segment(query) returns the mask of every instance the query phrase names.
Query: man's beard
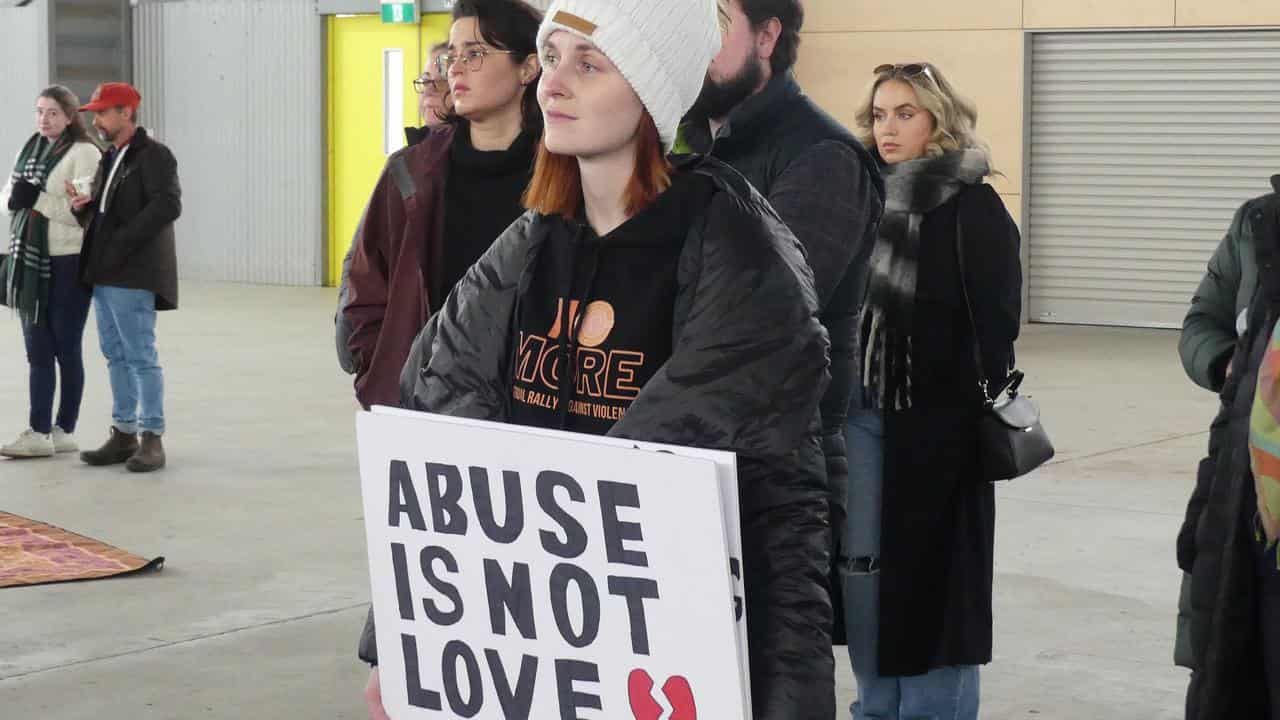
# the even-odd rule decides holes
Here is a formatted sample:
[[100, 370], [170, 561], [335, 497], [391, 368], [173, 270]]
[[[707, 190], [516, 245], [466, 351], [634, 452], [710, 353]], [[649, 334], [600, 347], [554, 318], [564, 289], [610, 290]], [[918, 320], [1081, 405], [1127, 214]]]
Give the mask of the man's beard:
[[764, 81], [764, 71], [759, 58], [750, 58], [737, 75], [721, 83], [714, 82], [709, 76], [705, 79], [703, 88], [690, 113], [696, 117], [719, 119], [725, 118], [739, 105], [754, 94]]

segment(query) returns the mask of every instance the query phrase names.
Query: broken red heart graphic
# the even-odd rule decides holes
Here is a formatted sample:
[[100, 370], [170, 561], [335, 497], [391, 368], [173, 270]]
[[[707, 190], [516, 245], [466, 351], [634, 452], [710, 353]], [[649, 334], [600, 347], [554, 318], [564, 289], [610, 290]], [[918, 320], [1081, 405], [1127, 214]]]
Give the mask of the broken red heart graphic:
[[673, 711], [670, 720], [697, 720], [697, 712], [692, 689], [686, 678], [677, 676], [671, 678], [664, 684], [662, 689], [673, 707]]
[[[630, 673], [628, 681], [629, 701], [635, 720], [662, 720], [664, 709], [653, 697], [654, 680], [646, 670], [636, 669]], [[662, 687], [662, 692], [674, 710], [667, 720], [697, 720], [697, 712], [692, 689], [687, 679], [681, 676], [673, 676], [666, 681]]]

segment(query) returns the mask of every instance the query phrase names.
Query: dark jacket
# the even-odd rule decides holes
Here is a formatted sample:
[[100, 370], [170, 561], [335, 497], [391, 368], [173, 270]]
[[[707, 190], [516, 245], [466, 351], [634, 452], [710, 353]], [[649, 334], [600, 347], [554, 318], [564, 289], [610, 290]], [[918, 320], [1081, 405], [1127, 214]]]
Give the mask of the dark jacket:
[[993, 484], [983, 480], [978, 453], [977, 425], [983, 402], [972, 350], [974, 336], [961, 292], [956, 246], [957, 223], [963, 228], [967, 277], [986, 373], [996, 387], [1007, 377], [1021, 323], [1020, 235], [997, 193], [987, 184], [971, 186], [923, 217], [912, 343], [912, 409], [885, 412], [885, 447], [882, 516], [879, 655], [880, 674], [887, 676], [918, 675], [942, 666], [985, 664], [992, 657], [992, 594], [995, 509]]
[[[1237, 338], [1237, 326], [1240, 315], [1248, 306], [1257, 283], [1254, 248], [1255, 226], [1253, 218], [1256, 210], [1275, 201], [1276, 193], [1248, 201], [1236, 212], [1226, 234], [1209, 261], [1207, 271], [1191, 301], [1179, 341], [1179, 354], [1185, 371], [1197, 385], [1216, 392], [1222, 389], [1227, 362], [1233, 353]], [[1280, 192], [1280, 175], [1272, 177], [1272, 182]]]
[[[342, 264], [339, 287], [337, 309], [335, 316], [335, 336], [337, 356], [340, 368], [348, 374], [355, 374], [356, 370], [354, 358], [349, 345], [352, 329], [350, 321], [345, 317], [344, 310], [348, 303], [350, 295], [349, 282], [352, 260], [355, 249], [355, 238], [353, 238]], [[425, 126], [420, 128], [412, 127], [405, 128], [407, 148], [419, 144], [431, 135], [432, 129]]]
[[397, 380], [414, 339], [441, 298], [428, 298], [432, 272], [439, 272], [443, 246], [444, 197], [450, 150], [455, 132], [448, 128], [430, 134], [425, 141], [398, 151], [390, 157], [368, 203], [353, 240], [347, 298], [341, 312], [350, 327], [347, 345], [352, 355], [357, 399], [366, 407], [378, 404], [396, 406], [399, 400]]
[[[833, 658], [829, 633], [832, 611], [826, 586], [829, 533], [824, 465], [819, 440], [818, 403], [826, 384], [828, 339], [818, 320], [811, 273], [794, 238], [763, 199], [735, 173], [711, 159], [685, 170], [709, 174], [717, 186], [706, 209], [691, 221], [678, 266], [671, 354], [609, 433], [613, 436], [732, 451], [738, 454], [752, 690], [756, 718], [829, 720], [834, 714]], [[554, 224], [564, 220], [529, 213], [509, 229], [465, 277], [416, 342], [402, 380], [405, 407], [458, 416], [505, 421], [512, 382], [512, 325], [517, 299]], [[371, 622], [361, 642], [361, 658], [376, 660]]]
[[[1178, 348], [1184, 367], [1193, 381], [1206, 389], [1221, 391], [1228, 363], [1235, 351], [1240, 313], [1249, 307], [1257, 287], [1255, 236], [1260, 232], [1268, 208], [1280, 207], [1280, 174], [1270, 179], [1277, 192], [1248, 201], [1236, 212], [1226, 235], [1210, 260], [1207, 274], [1200, 284], [1184, 323]], [[1194, 669], [1195, 661], [1190, 638], [1191, 607], [1190, 574], [1195, 562], [1195, 534], [1200, 515], [1207, 501], [1217, 467], [1217, 458], [1229, 418], [1229, 409], [1223, 407], [1210, 426], [1208, 454], [1198, 465], [1196, 485], [1187, 507], [1184, 521], [1177, 538], [1177, 561], [1184, 574], [1179, 594], [1177, 631], [1175, 638], [1175, 664]]]
[[[156, 294], [156, 310], [172, 310], [178, 307], [178, 279], [174, 224], [181, 213], [181, 196], [176, 159], [167, 147], [151, 138], [143, 128], [138, 128], [128, 147], [110, 188], [103, 188], [112, 170], [105, 154], [95, 179], [95, 198], [81, 215], [87, 227], [81, 263], [82, 280], [89, 285], [148, 290]], [[95, 221], [93, 211], [97, 209], [102, 193], [106, 194], [106, 212]]]
[[1207, 493], [1194, 524], [1195, 537], [1191, 570], [1191, 642], [1196, 670], [1188, 696], [1188, 720], [1267, 717], [1268, 691], [1263, 669], [1257, 608], [1258, 586], [1254, 529], [1257, 501], [1248, 448], [1249, 425], [1259, 368], [1280, 312], [1280, 200], [1273, 199], [1252, 208], [1248, 220], [1253, 228], [1259, 285], [1249, 310], [1247, 330], [1237, 345], [1231, 362], [1235, 370], [1223, 386], [1220, 444], [1212, 478], [1206, 487], [1198, 483], [1197, 494]]
[[433, 128], [424, 125], [421, 127], [405, 127], [406, 146], [413, 146], [422, 142], [433, 133]]
[[1196, 558], [1195, 533], [1201, 514], [1208, 500], [1230, 416], [1229, 408], [1221, 406], [1217, 415], [1210, 424], [1207, 455], [1197, 464], [1196, 484], [1186, 510], [1183, 524], [1177, 537], [1176, 548], [1177, 563], [1183, 574], [1179, 592], [1178, 613], [1174, 647], [1174, 661], [1176, 665], [1194, 670], [1196, 666], [1194, 652], [1191, 643], [1190, 628], [1192, 615], [1191, 594], [1191, 573]]
[[[689, 117], [681, 131], [691, 150], [718, 158], [740, 172], [766, 198], [802, 244], [815, 277], [821, 321], [830, 335], [832, 381], [822, 402], [823, 445], [831, 494], [832, 527], [843, 527], [848, 477], [845, 437], [845, 418], [856, 379], [856, 320], [865, 290], [870, 257], [886, 194], [876, 161], [848, 130], [805, 96], [790, 72], [774, 76], [764, 90], [748, 99], [732, 112], [714, 139], [706, 118]], [[842, 534], [837, 529], [832, 540], [837, 543]]]
[[351, 324], [345, 314], [345, 309], [349, 302], [350, 296], [349, 280], [352, 258], [355, 249], [353, 241], [344, 258], [341, 271], [338, 293], [337, 310], [335, 314], [335, 338], [337, 355], [340, 368], [347, 374], [355, 374], [356, 368], [354, 357], [349, 345], [352, 329]]

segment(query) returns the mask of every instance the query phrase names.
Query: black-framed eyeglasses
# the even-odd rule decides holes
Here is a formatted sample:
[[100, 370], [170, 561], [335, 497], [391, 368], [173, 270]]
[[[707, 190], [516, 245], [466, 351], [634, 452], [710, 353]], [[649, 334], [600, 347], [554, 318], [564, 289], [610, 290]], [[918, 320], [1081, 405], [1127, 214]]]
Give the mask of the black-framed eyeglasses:
[[890, 63], [877, 66], [873, 71], [874, 76], [892, 72], [905, 78], [910, 78], [922, 75], [926, 76], [935, 85], [938, 85], [929, 63], [917, 63], [895, 64]]
[[447, 82], [440, 79], [433, 79], [423, 75], [413, 81], [412, 85], [418, 94], [444, 95], [448, 90]]
[[482, 69], [486, 56], [492, 54], [502, 54], [515, 55], [513, 51], [491, 49], [480, 47], [474, 47], [464, 51], [459, 57], [451, 53], [442, 55], [437, 59], [438, 69], [442, 76], [446, 76], [459, 61], [469, 72], [477, 72]]

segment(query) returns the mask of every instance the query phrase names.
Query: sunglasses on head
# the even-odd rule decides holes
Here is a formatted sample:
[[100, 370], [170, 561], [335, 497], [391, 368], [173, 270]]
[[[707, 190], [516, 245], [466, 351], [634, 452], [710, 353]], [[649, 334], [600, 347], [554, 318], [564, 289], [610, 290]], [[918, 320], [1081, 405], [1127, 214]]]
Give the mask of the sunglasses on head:
[[880, 75], [887, 73], [893, 73], [905, 78], [910, 78], [923, 75], [936, 84], [936, 80], [928, 63], [909, 63], [905, 64], [883, 64], [878, 66], [873, 70], [873, 74]]

